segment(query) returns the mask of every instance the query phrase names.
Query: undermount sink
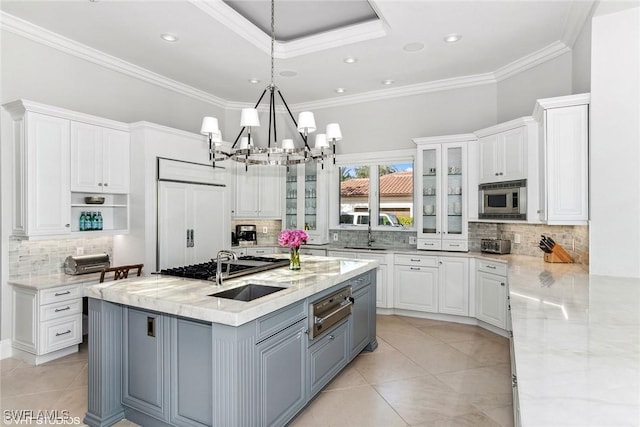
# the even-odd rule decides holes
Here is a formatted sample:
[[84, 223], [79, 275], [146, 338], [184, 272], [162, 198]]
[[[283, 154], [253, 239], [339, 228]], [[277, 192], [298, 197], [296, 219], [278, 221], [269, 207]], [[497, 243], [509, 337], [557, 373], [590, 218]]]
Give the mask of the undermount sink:
[[352, 246], [345, 246], [344, 249], [364, 250], [373, 251], [383, 251], [387, 250], [386, 248], [376, 247], [372, 247], [366, 246], [362, 247]]
[[209, 296], [247, 302], [257, 299], [275, 292], [286, 289], [285, 287], [271, 286], [256, 284], [248, 284], [239, 287], [207, 295]]

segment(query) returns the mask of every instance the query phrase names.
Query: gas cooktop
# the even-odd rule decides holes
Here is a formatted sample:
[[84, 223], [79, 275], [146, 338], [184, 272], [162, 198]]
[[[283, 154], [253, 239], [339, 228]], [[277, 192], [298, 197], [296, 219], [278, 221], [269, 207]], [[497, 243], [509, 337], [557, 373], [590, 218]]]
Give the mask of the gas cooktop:
[[[230, 275], [222, 277], [229, 279], [290, 265], [288, 259], [266, 257], [248, 256], [243, 256], [235, 260], [231, 260], [222, 262], [222, 270], [225, 274], [228, 270]], [[160, 274], [176, 276], [211, 281], [215, 280], [217, 266], [215, 259], [209, 262], [173, 268], [161, 269]]]

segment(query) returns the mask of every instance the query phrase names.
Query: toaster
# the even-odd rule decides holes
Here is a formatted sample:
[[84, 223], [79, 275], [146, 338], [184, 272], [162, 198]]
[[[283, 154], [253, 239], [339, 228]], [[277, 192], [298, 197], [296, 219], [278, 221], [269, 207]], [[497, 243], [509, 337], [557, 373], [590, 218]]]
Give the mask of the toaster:
[[509, 254], [511, 246], [511, 240], [491, 239], [481, 239], [481, 252], [497, 254]]
[[108, 254], [104, 253], [104, 254], [87, 255], [77, 256], [68, 256], [64, 263], [64, 270], [66, 274], [75, 275], [99, 272], [106, 268], [110, 267], [110, 260]]

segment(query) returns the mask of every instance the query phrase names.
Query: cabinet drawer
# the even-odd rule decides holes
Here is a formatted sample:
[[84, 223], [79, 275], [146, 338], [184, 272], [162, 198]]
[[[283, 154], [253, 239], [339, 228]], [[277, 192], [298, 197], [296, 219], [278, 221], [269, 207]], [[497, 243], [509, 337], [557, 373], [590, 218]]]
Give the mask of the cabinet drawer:
[[478, 266], [476, 270], [486, 272], [503, 276], [507, 276], [507, 264], [503, 263], [495, 262], [484, 260], [478, 260]]
[[64, 318], [41, 323], [40, 328], [40, 345], [39, 354], [44, 354], [67, 347], [78, 344], [82, 341], [82, 314], [76, 314], [76, 315], [65, 317]]
[[443, 241], [442, 244], [442, 250], [447, 251], [464, 251], [464, 252], [468, 251], [468, 242], [466, 241]]
[[68, 285], [40, 291], [40, 305], [76, 299], [82, 297], [82, 285], [76, 284], [72, 285]]
[[300, 254], [304, 255], [321, 256], [326, 256], [326, 250], [324, 249], [309, 249], [301, 248], [300, 250]]
[[265, 317], [261, 318], [256, 321], [256, 325], [257, 343], [269, 337], [293, 324], [307, 316], [306, 305], [304, 301], [303, 301], [281, 309]]
[[330, 250], [328, 251], [327, 252], [327, 256], [330, 257], [347, 258], [352, 259], [356, 259], [358, 254], [356, 252], [342, 251], [338, 251]]
[[274, 254], [275, 252], [275, 248], [273, 247], [264, 247], [260, 248], [246, 248], [246, 255], [255, 256], [260, 256], [270, 254]]
[[60, 302], [61, 303], [49, 304], [40, 306], [40, 321], [42, 322], [57, 319], [68, 316], [81, 313], [82, 311], [82, 299], [78, 298], [78, 299]]
[[385, 254], [376, 253], [368, 252], [359, 252], [358, 255], [358, 259], [369, 260], [373, 260], [377, 261], [382, 265], [387, 264], [387, 255]]
[[309, 348], [309, 376], [310, 396], [314, 395], [322, 389], [333, 377], [338, 372], [348, 363], [348, 350], [347, 323], [345, 322], [336, 328], [315, 341]]
[[431, 267], [438, 267], [438, 258], [434, 256], [415, 255], [403, 254], [395, 254], [395, 264], [398, 265], [416, 266]]
[[417, 242], [417, 249], [422, 250], [440, 250], [441, 248], [441, 240], [429, 240], [419, 239]]
[[370, 284], [371, 282], [371, 273], [366, 273], [349, 280], [349, 283], [352, 287], [352, 292], [354, 292], [361, 288]]

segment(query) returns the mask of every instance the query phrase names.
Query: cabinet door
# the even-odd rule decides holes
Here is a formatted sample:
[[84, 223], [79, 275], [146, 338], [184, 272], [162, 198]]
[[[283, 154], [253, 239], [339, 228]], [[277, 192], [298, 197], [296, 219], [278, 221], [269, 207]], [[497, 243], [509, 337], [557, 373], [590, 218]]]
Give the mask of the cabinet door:
[[441, 257], [439, 261], [439, 288], [438, 292], [439, 302], [439, 312], [441, 313], [464, 316], [468, 316], [469, 312], [469, 280], [468, 276], [469, 260], [466, 258], [452, 258]]
[[352, 315], [349, 321], [350, 325], [350, 334], [351, 346], [350, 351], [351, 359], [361, 352], [371, 340], [369, 325], [372, 313], [371, 297], [372, 299], [371, 284], [359, 290], [353, 294], [354, 302], [352, 309]]
[[[443, 184], [441, 193], [442, 195], [442, 239], [449, 240], [464, 241], [466, 244], [467, 236], [467, 157], [466, 145], [454, 144], [444, 144], [442, 151], [442, 168]], [[467, 249], [466, 245], [457, 246], [449, 245], [443, 241], [442, 249], [447, 250], [455, 250], [464, 251]]]
[[260, 390], [259, 397], [261, 403], [260, 414], [260, 426], [281, 426], [286, 424], [306, 403], [305, 363], [306, 339], [304, 332], [306, 325], [304, 319], [258, 345], [259, 371]]
[[71, 191], [82, 192], [103, 192], [102, 168], [103, 164], [102, 141], [102, 128], [84, 123], [78, 122], [71, 122]]
[[545, 111], [546, 132], [547, 180], [546, 184], [547, 196], [547, 218], [548, 224], [585, 224], [588, 219], [588, 105], [579, 105], [577, 106], [549, 109]]
[[281, 219], [282, 211], [282, 196], [281, 185], [282, 181], [281, 170], [279, 167], [263, 167], [259, 171], [258, 177], [256, 182], [258, 189], [258, 216], [262, 218], [268, 218]]
[[190, 184], [185, 184], [189, 192], [188, 204], [189, 220], [187, 228], [192, 230], [193, 238], [191, 253], [188, 259], [189, 263], [209, 262], [216, 255], [218, 251], [225, 248], [229, 238], [228, 227], [229, 219], [224, 187]]
[[[427, 147], [421, 147], [418, 152], [418, 168], [421, 172], [421, 181], [418, 189], [419, 195], [419, 201], [418, 207], [421, 211], [418, 217], [418, 232], [417, 237], [420, 239], [435, 239], [440, 240], [441, 236], [441, 226], [440, 222], [441, 212], [441, 191], [442, 187], [441, 180], [441, 145], [435, 145]], [[434, 249], [440, 249], [439, 245], [435, 245]]]
[[28, 235], [61, 235], [70, 233], [70, 124], [69, 120], [28, 112], [27, 117], [28, 174], [27, 179], [28, 185], [20, 190], [26, 191], [28, 199], [27, 217]]
[[188, 241], [187, 230], [190, 228], [188, 222], [188, 198], [187, 189], [185, 184], [164, 181], [158, 183], [159, 190], [158, 205], [158, 233], [159, 269], [187, 265], [188, 261]]
[[379, 265], [376, 271], [376, 307], [382, 308], [386, 308], [390, 306], [387, 300], [387, 286], [388, 288], [387, 280], [387, 276], [388, 272], [387, 265]]
[[480, 320], [498, 327], [504, 329], [506, 328], [506, 296], [507, 290], [505, 277], [478, 271], [477, 273], [476, 288], [476, 317]]
[[164, 341], [165, 318], [160, 314], [126, 307], [124, 311], [124, 347], [123, 362], [123, 403], [127, 405], [164, 420], [168, 419], [167, 391], [164, 380], [165, 374], [168, 375], [168, 367], [164, 367], [167, 362], [164, 356]]
[[109, 193], [115, 193], [124, 194], [129, 193], [130, 171], [130, 138], [128, 132], [104, 128], [103, 132], [102, 159], [103, 163], [102, 172], [103, 191]]
[[251, 166], [245, 171], [244, 165], [238, 164], [235, 168], [236, 177], [235, 198], [235, 204], [234, 217], [246, 217], [253, 218], [258, 215], [259, 207], [258, 190], [259, 192], [259, 183], [258, 168], [261, 166]]
[[348, 362], [349, 358], [349, 345], [347, 324], [346, 322], [341, 324], [334, 329], [317, 339], [309, 348], [309, 399], [318, 393]]
[[493, 182], [499, 180], [499, 172], [497, 169], [497, 154], [498, 134], [484, 137], [478, 139], [479, 148], [480, 168], [480, 183]]
[[438, 268], [421, 267], [405, 266], [401, 265], [395, 267], [396, 270], [394, 280], [394, 303], [395, 307], [405, 309], [436, 313], [438, 310]]
[[502, 158], [501, 167], [503, 174], [500, 178], [504, 180], [510, 180], [527, 179], [525, 162], [527, 127], [518, 127], [518, 128], [506, 131], [501, 135], [502, 142], [501, 147]]

